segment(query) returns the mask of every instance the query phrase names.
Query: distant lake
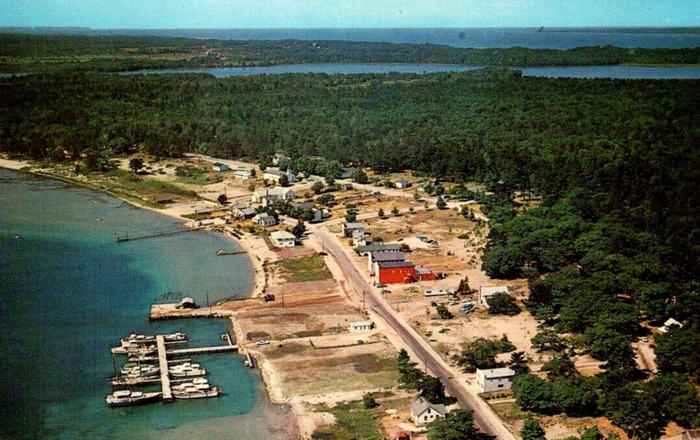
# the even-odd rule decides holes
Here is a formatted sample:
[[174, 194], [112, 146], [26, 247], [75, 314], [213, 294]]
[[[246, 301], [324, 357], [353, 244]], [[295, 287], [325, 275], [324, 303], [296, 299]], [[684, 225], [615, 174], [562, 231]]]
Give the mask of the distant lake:
[[574, 47], [610, 45], [627, 48], [680, 48], [700, 46], [700, 35], [697, 28], [627, 28], [357, 28], [315, 29], [99, 29], [77, 28], [21, 28], [21, 31], [41, 34], [158, 36], [234, 40], [282, 40], [286, 39], [309, 40], [335, 40], [425, 44], [439, 44], [460, 47], [511, 47], [518, 46], [530, 48], [567, 49]]
[[[294, 64], [269, 66], [217, 68], [140, 70], [129, 72], [119, 72], [124, 75], [144, 74], [203, 73], [207, 73], [219, 78], [265, 74], [305, 73], [350, 74], [388, 73], [392, 72], [422, 74], [440, 72], [456, 72], [476, 70], [483, 66], [473, 66], [438, 64]], [[522, 71], [524, 76], [575, 78], [653, 79], [700, 79], [700, 66], [668, 67], [651, 67], [616, 65], [609, 66], [564, 66], [518, 67], [514, 68]]]

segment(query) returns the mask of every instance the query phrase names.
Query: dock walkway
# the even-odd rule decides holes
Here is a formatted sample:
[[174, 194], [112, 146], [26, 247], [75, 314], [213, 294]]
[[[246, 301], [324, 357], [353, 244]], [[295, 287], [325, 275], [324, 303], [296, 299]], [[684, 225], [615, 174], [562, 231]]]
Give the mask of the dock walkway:
[[164, 401], [171, 401], [173, 399], [169, 374], [169, 370], [165, 340], [163, 335], [157, 335], [156, 337], [158, 353], [160, 373], [161, 379], [162, 397]]

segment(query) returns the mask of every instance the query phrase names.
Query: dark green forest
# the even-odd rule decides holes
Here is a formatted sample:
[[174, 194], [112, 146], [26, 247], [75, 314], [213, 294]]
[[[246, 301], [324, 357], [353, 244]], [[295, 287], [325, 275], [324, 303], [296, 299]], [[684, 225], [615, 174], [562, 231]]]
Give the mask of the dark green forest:
[[[494, 195], [483, 199], [492, 226], [483, 267], [494, 278], [528, 278], [531, 291], [527, 306], [543, 324], [538, 343], [555, 344], [564, 357], [551, 366], [548, 380], [523, 373], [516, 381], [515, 396], [521, 407], [535, 412], [606, 416], [638, 438], [655, 438], [670, 419], [684, 426], [700, 426], [699, 408], [694, 389], [700, 380], [700, 158], [700, 80], [593, 80], [530, 78], [510, 70], [488, 69], [464, 73], [363, 75], [294, 74], [217, 79], [204, 75], [125, 76], [96, 74], [37, 75], [0, 79], [0, 150], [19, 156], [53, 160], [109, 157], [140, 151], [159, 156], [176, 156], [191, 150], [224, 157], [262, 158], [280, 150], [297, 159], [312, 156], [369, 167], [380, 172], [406, 169], [453, 182], [484, 182]], [[631, 344], [649, 333], [648, 326], [658, 326], [671, 316], [685, 324], [655, 339], [660, 375], [650, 382], [635, 366]], [[568, 370], [566, 355], [585, 352], [605, 362], [603, 374], [583, 378]], [[542, 201], [534, 206], [521, 205], [514, 200], [524, 192]], [[645, 405], [634, 404], [638, 396], [645, 396]]]
[[521, 48], [466, 48], [429, 44], [403, 44], [339, 41], [316, 41], [286, 40], [276, 41], [254, 40], [223, 40], [158, 37], [37, 35], [13, 34], [0, 34], [0, 72], [98, 71], [103, 72], [166, 68], [224, 67], [285, 64], [331, 63], [438, 63], [486, 66], [543, 66], [639, 64], [700, 64], [700, 48], [668, 49], [620, 48], [611, 46], [583, 47], [565, 50]]

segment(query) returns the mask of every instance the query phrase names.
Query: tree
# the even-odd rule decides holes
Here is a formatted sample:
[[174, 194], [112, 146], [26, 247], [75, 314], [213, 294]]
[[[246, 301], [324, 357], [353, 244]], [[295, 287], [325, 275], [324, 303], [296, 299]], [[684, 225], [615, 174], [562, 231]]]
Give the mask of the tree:
[[129, 167], [134, 173], [138, 173], [139, 170], [143, 168], [144, 164], [143, 159], [139, 158], [131, 158], [129, 162]]
[[317, 181], [312, 185], [311, 189], [315, 194], [319, 194], [323, 192], [324, 186], [323, 182]]
[[444, 304], [439, 304], [437, 307], [437, 312], [441, 319], [452, 319], [454, 316], [447, 308]]
[[460, 294], [468, 294], [472, 292], [472, 290], [469, 284], [469, 281], [468, 276], [465, 275], [465, 276], [460, 282], [457, 289], [457, 293]]
[[346, 213], [345, 218], [347, 222], [352, 223], [356, 221], [357, 217], [357, 215], [355, 211], [353, 210], [348, 210]]
[[228, 199], [226, 195], [224, 194], [220, 194], [217, 199], [218, 203], [222, 205], [224, 205], [227, 203]]
[[399, 211], [397, 207], [395, 206], [394, 206], [391, 211], [392, 215], [397, 216], [399, 215]]
[[446, 399], [444, 386], [440, 380], [440, 379], [430, 375], [424, 375], [419, 383], [420, 395], [432, 403], [444, 403]]
[[514, 350], [516, 348], [505, 336], [500, 339], [492, 339], [478, 338], [467, 345], [457, 357], [457, 364], [462, 367], [468, 372], [472, 372], [478, 369], [494, 368], [500, 365], [494, 358], [498, 354]]
[[531, 340], [532, 345], [538, 352], [549, 351], [553, 351], [558, 352], [563, 350], [567, 347], [564, 341], [555, 330], [548, 328], [542, 328]]
[[537, 420], [529, 416], [525, 421], [523, 427], [520, 431], [520, 435], [523, 440], [546, 440], [545, 433]]
[[438, 197], [437, 201], [436, 202], [436, 208], [443, 210], [447, 208], [447, 204], [445, 200], [441, 197]]
[[357, 168], [352, 172], [351, 177], [354, 181], [361, 184], [365, 184], [369, 181], [368, 177], [364, 171], [360, 168]]
[[278, 185], [283, 187], [287, 187], [289, 184], [289, 179], [286, 174], [282, 174], [279, 179], [278, 181]]
[[382, 219], [386, 216], [385, 215], [384, 211], [381, 207], [378, 211], [378, 216], [381, 220]]
[[509, 362], [509, 367], [514, 370], [516, 374], [524, 374], [529, 372], [531, 370], [527, 364], [527, 359], [524, 352], [520, 351], [512, 352]]
[[318, 203], [323, 204], [321, 205], [329, 206], [335, 203], [335, 196], [332, 194], [322, 194], [316, 199]]
[[484, 433], [478, 430], [474, 423], [473, 416], [473, 411], [469, 409], [458, 409], [450, 411], [444, 418], [438, 418], [429, 424], [427, 435], [429, 440], [492, 440], [496, 437]]
[[401, 348], [397, 358], [397, 369], [400, 374], [400, 381], [403, 387], [409, 389], [418, 389], [425, 374], [420, 369], [416, 368], [416, 363], [411, 361], [406, 350]]
[[519, 314], [521, 311], [515, 302], [515, 299], [509, 295], [503, 292], [500, 292], [486, 299], [489, 306], [488, 313], [491, 314], [502, 314], [512, 316]]
[[515, 377], [512, 385], [513, 394], [520, 409], [524, 411], [532, 411], [545, 414], [554, 414], [560, 412], [558, 406], [554, 400], [551, 384], [544, 380], [532, 374], [523, 374]]
[[377, 403], [374, 397], [374, 393], [365, 393], [363, 396], [363, 404], [364, 408], [369, 409], [371, 409], [377, 406]]
[[303, 221], [299, 220], [296, 225], [292, 228], [291, 233], [298, 239], [299, 239], [303, 236], [306, 231], [306, 228]]
[[561, 354], [546, 362], [542, 367], [541, 370], [547, 372], [548, 378], [559, 377], [571, 377], [576, 376], [578, 372], [573, 361], [565, 354]]

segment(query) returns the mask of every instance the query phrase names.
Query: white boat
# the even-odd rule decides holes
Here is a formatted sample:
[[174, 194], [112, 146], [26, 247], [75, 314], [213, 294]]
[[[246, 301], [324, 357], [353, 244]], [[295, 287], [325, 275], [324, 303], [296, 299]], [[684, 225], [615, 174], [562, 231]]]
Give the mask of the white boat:
[[148, 364], [126, 363], [121, 369], [121, 373], [125, 375], [135, 375], [142, 376], [155, 375], [159, 373], [159, 368], [154, 365]]
[[193, 378], [191, 382], [187, 382], [171, 386], [174, 391], [183, 391], [189, 388], [196, 388], [202, 390], [206, 390], [211, 387], [207, 379], [202, 377], [197, 378]]
[[212, 387], [205, 389], [201, 389], [195, 386], [185, 387], [185, 388], [181, 390], [173, 390], [173, 397], [176, 399], [195, 399], [202, 398], [215, 397], [219, 396], [222, 391], [220, 387]]
[[185, 362], [185, 363], [173, 366], [169, 368], [169, 374], [174, 378], [180, 378], [195, 377], [204, 376], [207, 374], [206, 371], [200, 364], [196, 363]]
[[[156, 352], [156, 336], [152, 335], [146, 335], [133, 333], [119, 340], [119, 346], [110, 348], [113, 354], [129, 354], [135, 351], [146, 350], [150, 352]], [[166, 344], [182, 344], [187, 343], [188, 338], [185, 332], [178, 332], [164, 335], [164, 340]]]
[[145, 345], [138, 345], [119, 346], [115, 347], [111, 347], [111, 352], [114, 354], [140, 355], [144, 355], [153, 354], [157, 351], [157, 347], [154, 345]]
[[120, 390], [121, 391], [116, 391], [109, 395], [105, 399], [107, 404], [112, 407], [137, 405], [155, 401], [160, 397], [161, 393], [159, 392], [155, 392], [145, 393], [140, 391]]

